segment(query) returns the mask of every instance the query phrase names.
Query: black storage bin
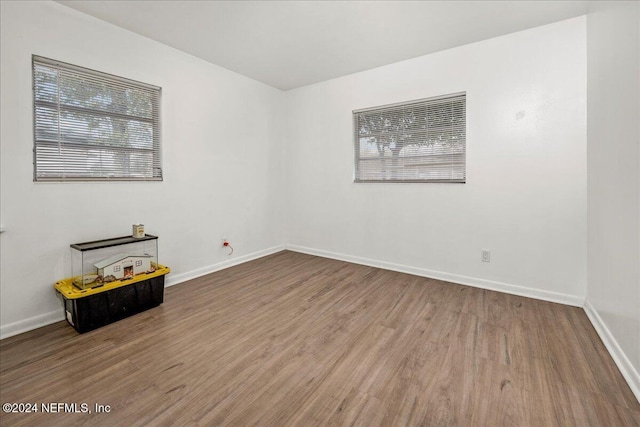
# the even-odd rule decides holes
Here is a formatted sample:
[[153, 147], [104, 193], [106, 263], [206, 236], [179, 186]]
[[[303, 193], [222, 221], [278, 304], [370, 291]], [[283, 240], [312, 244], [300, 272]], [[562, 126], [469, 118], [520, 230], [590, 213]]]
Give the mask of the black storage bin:
[[111, 289], [72, 299], [67, 298], [62, 292], [66, 320], [80, 333], [87, 332], [157, 306], [163, 302], [164, 290], [164, 274], [151, 278]]

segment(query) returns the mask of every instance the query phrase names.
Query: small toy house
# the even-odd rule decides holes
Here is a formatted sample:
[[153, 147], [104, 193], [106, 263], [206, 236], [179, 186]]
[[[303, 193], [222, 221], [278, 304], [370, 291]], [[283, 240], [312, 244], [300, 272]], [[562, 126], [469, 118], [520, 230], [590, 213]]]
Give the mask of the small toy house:
[[105, 259], [95, 264], [94, 265], [100, 278], [106, 282], [108, 281], [133, 278], [135, 275], [147, 272], [152, 270], [151, 263], [153, 256], [149, 255], [136, 255], [118, 254]]

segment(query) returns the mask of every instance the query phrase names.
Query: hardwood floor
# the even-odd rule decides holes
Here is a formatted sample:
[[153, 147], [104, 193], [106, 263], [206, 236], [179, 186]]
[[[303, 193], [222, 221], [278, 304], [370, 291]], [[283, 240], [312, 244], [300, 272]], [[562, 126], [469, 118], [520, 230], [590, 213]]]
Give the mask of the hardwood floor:
[[0, 414], [0, 425], [219, 425], [310, 426], [314, 425], [541, 426], [640, 426], [640, 406], [606, 351], [582, 309], [290, 252], [282, 252], [166, 289], [164, 305], [81, 336], [63, 322], [0, 341], [0, 402], [80, 403], [111, 405], [110, 413], [68, 413]]

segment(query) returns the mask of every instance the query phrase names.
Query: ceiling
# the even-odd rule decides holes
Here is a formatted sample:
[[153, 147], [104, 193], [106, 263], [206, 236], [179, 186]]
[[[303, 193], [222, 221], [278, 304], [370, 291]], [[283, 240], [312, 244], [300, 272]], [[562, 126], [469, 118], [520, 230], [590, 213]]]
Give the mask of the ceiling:
[[462, 45], [586, 14], [588, 1], [57, 1], [62, 4], [183, 51], [210, 62], [282, 90], [287, 90]]

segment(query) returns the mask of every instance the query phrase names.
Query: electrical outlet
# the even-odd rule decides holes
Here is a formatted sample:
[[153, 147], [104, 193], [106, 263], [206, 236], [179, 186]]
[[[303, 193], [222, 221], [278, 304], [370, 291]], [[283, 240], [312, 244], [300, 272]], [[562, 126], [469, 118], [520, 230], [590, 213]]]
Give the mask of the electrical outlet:
[[483, 262], [490, 263], [490, 251], [488, 250], [481, 250], [481, 261]]

